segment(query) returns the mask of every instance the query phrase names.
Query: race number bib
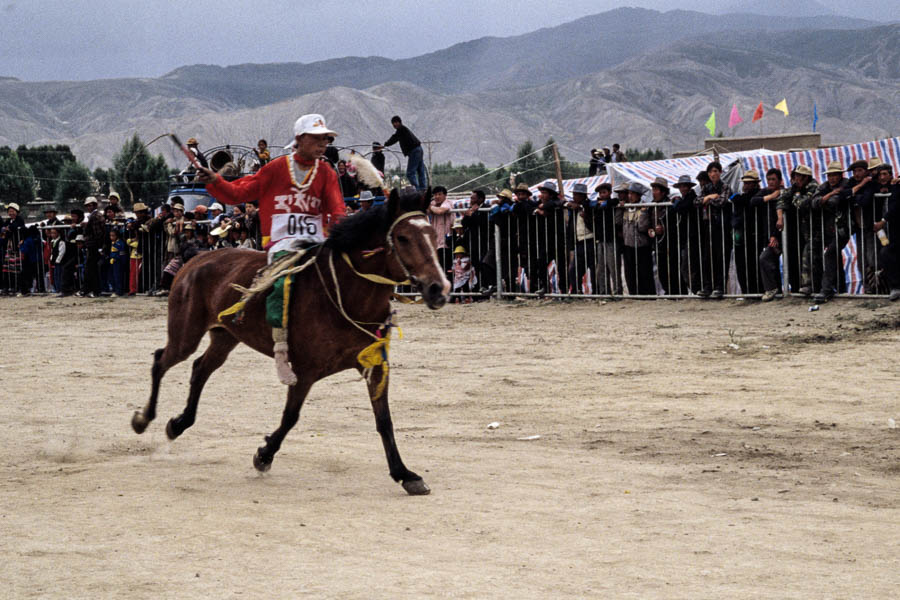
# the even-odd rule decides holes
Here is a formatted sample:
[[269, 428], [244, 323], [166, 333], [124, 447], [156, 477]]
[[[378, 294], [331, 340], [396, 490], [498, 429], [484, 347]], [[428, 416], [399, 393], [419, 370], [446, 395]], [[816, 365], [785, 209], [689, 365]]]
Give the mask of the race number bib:
[[272, 215], [270, 239], [274, 241], [289, 238], [307, 242], [320, 243], [325, 241], [321, 215], [313, 215], [301, 213], [293, 213], [289, 214], [276, 214]]

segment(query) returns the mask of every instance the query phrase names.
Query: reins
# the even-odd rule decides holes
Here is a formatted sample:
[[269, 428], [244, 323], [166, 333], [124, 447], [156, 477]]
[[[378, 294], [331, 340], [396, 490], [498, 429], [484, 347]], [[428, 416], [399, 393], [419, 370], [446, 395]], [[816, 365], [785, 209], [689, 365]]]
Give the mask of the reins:
[[[326, 295], [344, 319], [374, 340], [357, 355], [357, 359], [362, 369], [362, 375], [371, 386], [374, 367], [382, 366], [382, 376], [372, 397], [380, 398], [385, 389], [389, 370], [388, 358], [392, 328], [396, 327], [402, 340], [402, 330], [392, 322], [395, 311], [391, 312], [383, 323], [364, 322], [356, 320], [349, 316], [343, 306], [340, 289], [340, 285], [334, 263], [334, 252], [329, 252], [328, 263], [335, 294], [333, 298], [317, 261], [313, 263]], [[413, 216], [426, 216], [422, 211], [411, 211], [398, 216], [387, 231], [386, 239], [391, 253], [395, 254], [397, 260], [407, 277], [406, 281], [397, 281], [378, 275], [360, 272], [354, 267], [350, 258], [345, 251], [341, 253], [342, 258], [354, 274], [373, 283], [392, 286], [409, 284], [414, 280], [395, 248], [391, 236], [394, 228], [400, 221]], [[379, 325], [374, 334], [362, 325]]]

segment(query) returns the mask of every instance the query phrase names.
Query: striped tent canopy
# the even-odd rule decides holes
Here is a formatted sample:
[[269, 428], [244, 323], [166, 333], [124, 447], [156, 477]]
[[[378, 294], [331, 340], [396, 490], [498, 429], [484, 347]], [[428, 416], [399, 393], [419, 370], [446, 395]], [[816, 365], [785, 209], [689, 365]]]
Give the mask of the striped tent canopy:
[[[592, 200], [596, 198], [595, 188], [601, 184], [609, 182], [611, 177], [607, 174], [597, 176], [571, 179], [563, 180], [564, 193], [566, 197], [571, 198], [573, 187], [577, 184], [582, 183], [586, 185], [589, 193], [588, 197]], [[548, 182], [556, 182], [556, 178], [548, 178], [529, 188], [533, 194], [537, 195], [538, 191], [538, 187], [542, 186]]]
[[[693, 179], [699, 171], [704, 171], [713, 158], [713, 154], [705, 154], [697, 156], [650, 161], [613, 163], [607, 165], [607, 170], [612, 174], [612, 180], [615, 185], [625, 182], [638, 182], [648, 187], [655, 178], [661, 177], [667, 180], [671, 187], [681, 175], [690, 175]], [[734, 163], [751, 157], [773, 155], [773, 151], [762, 149], [748, 151], [719, 154], [719, 161], [726, 170]]]
[[829, 162], [839, 159], [846, 170], [849, 165], [858, 160], [867, 160], [873, 156], [878, 156], [885, 162], [897, 167], [900, 163], [900, 138], [896, 137], [882, 140], [843, 146], [797, 152], [779, 153], [743, 157], [741, 161], [745, 170], [756, 169], [762, 175], [771, 167], [781, 168], [786, 182], [789, 177], [789, 173], [797, 166], [802, 164], [810, 167], [816, 180], [822, 182], [825, 178], [824, 173]]

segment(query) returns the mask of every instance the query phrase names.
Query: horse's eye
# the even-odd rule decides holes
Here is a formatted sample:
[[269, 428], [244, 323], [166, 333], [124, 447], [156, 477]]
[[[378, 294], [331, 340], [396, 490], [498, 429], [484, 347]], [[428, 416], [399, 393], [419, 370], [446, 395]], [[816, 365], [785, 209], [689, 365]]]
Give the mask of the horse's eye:
[[398, 235], [397, 239], [398, 243], [403, 244], [405, 244], [404, 245], [409, 243], [409, 239], [405, 236], [401, 235]]

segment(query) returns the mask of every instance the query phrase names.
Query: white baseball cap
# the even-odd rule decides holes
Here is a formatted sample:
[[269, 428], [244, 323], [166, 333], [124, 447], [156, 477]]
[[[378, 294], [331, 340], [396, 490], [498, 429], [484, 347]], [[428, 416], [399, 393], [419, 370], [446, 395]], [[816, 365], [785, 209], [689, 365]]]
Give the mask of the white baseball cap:
[[223, 207], [220, 203], [216, 202], [215, 202], [209, 206], [209, 210], [217, 210], [225, 212]]
[[324, 117], [319, 114], [306, 114], [297, 119], [294, 125], [294, 137], [306, 134], [311, 134], [315, 135], [322, 134], [326, 134], [337, 137], [337, 133], [327, 128]]

